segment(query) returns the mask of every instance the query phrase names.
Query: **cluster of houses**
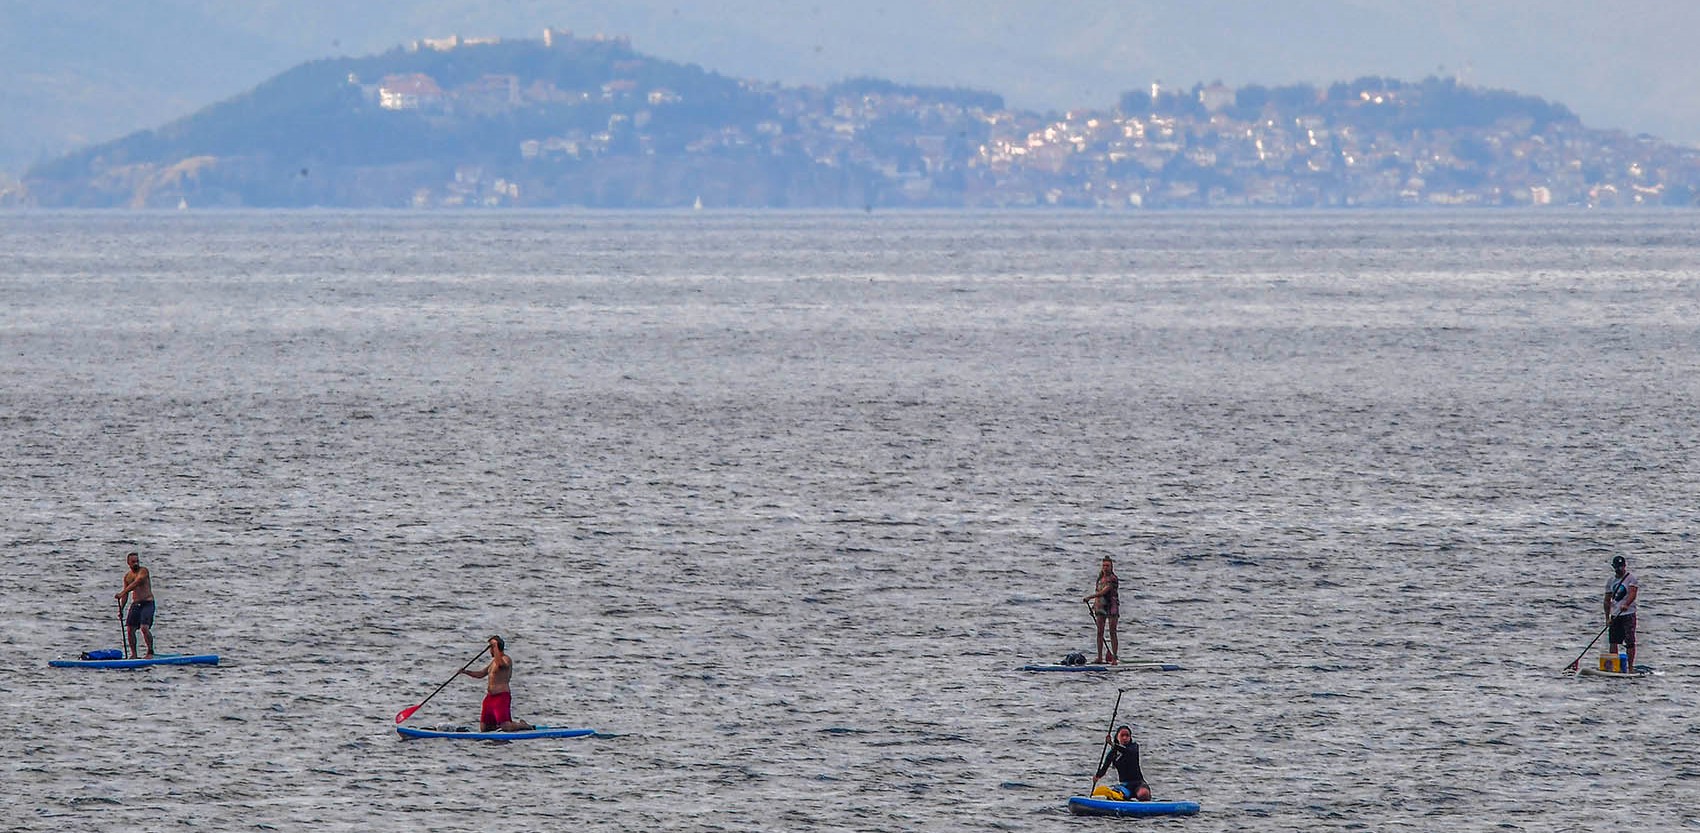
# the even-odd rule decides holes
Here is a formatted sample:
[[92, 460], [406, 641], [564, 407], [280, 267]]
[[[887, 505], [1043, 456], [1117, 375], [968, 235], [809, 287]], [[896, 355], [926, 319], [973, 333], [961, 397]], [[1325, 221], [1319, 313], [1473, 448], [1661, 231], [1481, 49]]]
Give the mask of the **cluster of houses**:
[[[431, 114], [480, 115], [511, 109], [529, 103], [558, 104], [577, 104], [596, 100], [611, 101], [637, 90], [637, 82], [629, 79], [616, 79], [600, 86], [599, 90], [563, 90], [547, 79], [533, 79], [523, 85], [518, 74], [488, 73], [469, 83], [446, 91], [430, 74], [415, 72], [386, 75], [376, 83], [365, 83], [356, 75], [350, 75], [347, 82], [359, 88], [366, 99], [389, 111], [414, 111]], [[444, 38], [416, 40], [408, 45], [408, 51], [448, 52], [465, 47], [498, 45], [503, 41], [498, 37], [465, 37], [451, 35]], [[573, 48], [576, 42], [570, 30], [548, 27], [543, 30], [543, 43], [546, 48], [558, 49]], [[612, 44], [629, 49], [629, 37], [595, 34], [583, 42], [594, 44]], [[650, 92], [652, 102], [666, 102], [671, 94], [664, 90]], [[644, 65], [642, 60], [627, 60], [625, 70]], [[623, 68], [617, 62], [613, 69], [617, 72]]]
[[1578, 124], [1550, 124], [1537, 131], [1528, 119], [1511, 119], [1482, 128], [1416, 131], [1401, 134], [1349, 124], [1330, 124], [1317, 117], [1239, 121], [1216, 113], [1202, 119], [1150, 114], [1079, 113], [1042, 124], [1014, 122], [981, 147], [971, 164], [992, 171], [1000, 204], [1052, 204], [1137, 207], [1316, 206], [1342, 207], [1571, 205], [1590, 206], [1692, 204], [1700, 184], [1700, 153], [1625, 134], [1584, 129]]
[[[909, 96], [871, 95], [800, 122], [839, 140], [839, 150], [894, 181], [897, 192], [916, 201], [980, 206], [1169, 207], [1629, 206], [1636, 205], [1693, 205], [1700, 190], [1700, 151], [1612, 131], [1589, 130], [1573, 120], [1537, 124], [1529, 117], [1510, 116], [1483, 127], [1393, 131], [1306, 114], [1282, 115], [1270, 109], [1249, 120], [1228, 115], [1235, 93], [1219, 84], [1198, 89], [1199, 106], [1192, 113], [1075, 111], [1054, 119], [1017, 111], [954, 107]], [[858, 149], [855, 137], [889, 124], [904, 124], [905, 136], [882, 136]], [[1361, 91], [1363, 107], [1409, 106], [1395, 95]], [[920, 165], [905, 165], [903, 155], [873, 153], [867, 147], [908, 147]], [[950, 137], [979, 135], [983, 139], [965, 152]], [[844, 156], [828, 153], [816, 158], [827, 165]]]
[[[802, 106], [810, 91], [773, 90], [775, 97], [792, 99], [765, 120], [707, 127], [682, 152], [701, 157], [753, 151], [828, 167], [850, 168], [879, 178], [882, 203], [918, 206], [1057, 206], [1139, 208], [1186, 207], [1566, 205], [1587, 206], [1690, 204], [1700, 181], [1700, 154], [1640, 138], [1557, 123], [1535, 130], [1529, 120], [1512, 119], [1484, 128], [1412, 132], [1402, 135], [1305, 116], [1238, 121], [1217, 110], [1201, 118], [1159, 113], [1077, 112], [1050, 119], [1018, 111], [959, 106], [906, 94], [872, 94]], [[632, 101], [632, 110], [611, 115], [605, 128], [522, 139], [517, 149], [523, 160], [587, 160], [614, 153], [614, 136], [627, 129], [639, 137], [626, 153], [654, 153], [643, 132], [655, 109], [680, 102], [677, 92], [612, 82], [594, 90], [562, 91], [543, 81], [525, 85], [507, 75], [452, 92], [461, 108], [515, 106], [525, 102]], [[438, 107], [450, 97], [423, 77], [386, 78], [378, 94], [385, 108]], [[513, 183], [507, 181], [493, 202], [518, 201]]]

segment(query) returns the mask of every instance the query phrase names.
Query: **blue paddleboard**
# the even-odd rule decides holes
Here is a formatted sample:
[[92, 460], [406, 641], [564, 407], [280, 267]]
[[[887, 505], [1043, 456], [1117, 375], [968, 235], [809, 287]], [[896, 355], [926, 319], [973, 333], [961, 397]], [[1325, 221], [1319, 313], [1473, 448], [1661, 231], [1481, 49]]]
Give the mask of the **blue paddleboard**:
[[151, 658], [125, 659], [56, 659], [49, 662], [50, 667], [69, 668], [121, 669], [165, 665], [216, 665], [219, 661], [219, 656], [214, 654], [196, 655], [172, 654], [158, 654]]
[[1073, 796], [1068, 801], [1068, 808], [1074, 815], [1123, 817], [1196, 815], [1200, 809], [1199, 803], [1180, 801], [1137, 801], [1115, 800], [1081, 796]]
[[596, 730], [588, 728], [556, 728], [540, 726], [530, 730], [507, 732], [500, 731], [492, 732], [425, 729], [398, 725], [395, 730], [404, 738], [436, 738], [462, 740], [489, 740], [504, 741], [551, 738], [567, 738], [580, 737], [594, 734]]

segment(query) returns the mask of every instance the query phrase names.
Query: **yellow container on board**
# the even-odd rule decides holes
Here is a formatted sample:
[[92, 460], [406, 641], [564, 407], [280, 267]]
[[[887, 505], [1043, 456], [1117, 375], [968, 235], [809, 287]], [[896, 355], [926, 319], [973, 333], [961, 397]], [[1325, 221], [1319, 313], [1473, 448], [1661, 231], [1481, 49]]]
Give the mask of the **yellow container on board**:
[[1628, 673], [1622, 666], [1624, 664], [1619, 654], [1603, 654], [1599, 656], [1599, 670], [1604, 672], [1619, 673]]

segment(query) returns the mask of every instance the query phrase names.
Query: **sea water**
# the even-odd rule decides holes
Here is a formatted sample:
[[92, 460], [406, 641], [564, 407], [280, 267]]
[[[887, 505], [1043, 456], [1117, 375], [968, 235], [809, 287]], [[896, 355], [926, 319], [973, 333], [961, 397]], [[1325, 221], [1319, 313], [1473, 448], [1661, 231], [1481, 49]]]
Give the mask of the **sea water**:
[[[5, 830], [172, 830], [1102, 830], [1107, 822], [1067, 816], [1066, 797], [1084, 793], [1110, 722], [1131, 724], [1156, 798], [1202, 803], [1186, 830], [1661, 830], [1697, 825], [1695, 494], [1700, 493], [1700, 214], [1543, 212], [1194, 214], [17, 213], [0, 215], [0, 498], [7, 568], [0, 574]], [[601, 730], [593, 739], [495, 744], [398, 740], [392, 718], [452, 677], [495, 632], [508, 640], [519, 718]], [[116, 593], [131, 549], [154, 572], [159, 650], [220, 653], [221, 666], [119, 672], [48, 669], [48, 658], [118, 645]], [[1560, 675], [1602, 625], [1601, 594], [1617, 553], [1641, 578], [1641, 661], [1667, 673], [1631, 681]], [[1180, 662], [1174, 673], [1025, 674], [1017, 666], [1093, 649], [1085, 596], [1105, 555], [1122, 577], [1122, 655]], [[482, 683], [460, 677], [411, 718], [419, 726], [475, 724]]]

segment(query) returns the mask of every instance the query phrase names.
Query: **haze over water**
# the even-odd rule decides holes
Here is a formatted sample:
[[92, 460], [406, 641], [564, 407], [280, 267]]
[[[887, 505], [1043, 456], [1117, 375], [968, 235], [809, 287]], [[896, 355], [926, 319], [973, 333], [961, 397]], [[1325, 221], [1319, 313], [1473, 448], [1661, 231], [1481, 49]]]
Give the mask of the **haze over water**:
[[[1606, 830], [1696, 827], [1694, 534], [1700, 359], [1700, 245], [1694, 214], [1376, 214], [10, 214], [0, 226], [0, 431], [9, 452], [0, 492], [10, 566], [0, 578], [0, 691], [14, 715], [0, 745], [8, 794], [0, 828], [24, 830], [1103, 830]], [[392, 716], [427, 696], [499, 631], [515, 659], [515, 713], [534, 722], [602, 730], [590, 739], [489, 744], [397, 740]], [[1200, 801], [1194, 819], [1136, 822], [1070, 818], [1063, 802], [1086, 788], [1119, 685], [1157, 799]], [[117, 645], [115, 594], [129, 549], [155, 572], [160, 651], [218, 652], [221, 666], [100, 672], [48, 669], [48, 658]], [[1642, 578], [1641, 661], [1667, 673], [1627, 682], [1559, 675], [1602, 624], [1599, 603], [1615, 553]], [[1175, 674], [1029, 675], [1014, 668], [1092, 648], [1083, 597], [1104, 554], [1123, 578], [1123, 655], [1179, 661]], [[462, 678], [429, 702], [410, 724], [474, 724], [482, 684]]]

